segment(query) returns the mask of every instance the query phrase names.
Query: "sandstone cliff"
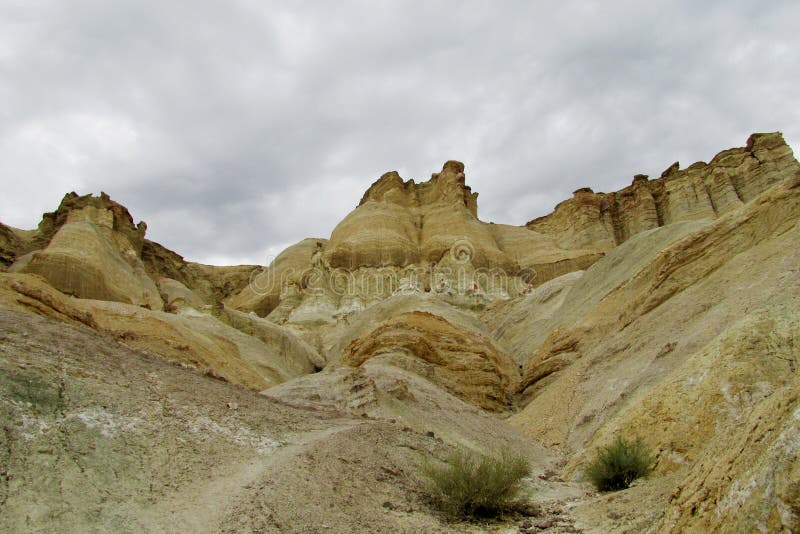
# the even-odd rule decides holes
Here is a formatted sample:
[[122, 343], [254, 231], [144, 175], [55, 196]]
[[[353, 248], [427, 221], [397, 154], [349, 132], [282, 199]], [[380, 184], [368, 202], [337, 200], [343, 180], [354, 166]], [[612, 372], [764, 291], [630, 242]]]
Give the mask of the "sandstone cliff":
[[492, 342], [475, 334], [460, 329], [442, 317], [427, 312], [416, 311], [400, 314], [382, 323], [366, 335], [354, 340], [344, 349], [341, 359], [343, 363], [358, 367], [371, 358], [380, 357], [399, 367], [413, 371], [445, 389], [456, 396], [491, 411], [504, 411], [511, 407], [511, 394], [518, 380], [516, 367], [508, 356], [498, 351]]
[[127, 210], [103, 193], [99, 198], [88, 195], [81, 197], [71, 192], [64, 197], [60, 206], [55, 212], [45, 214], [39, 226], [36, 241], [42, 244], [43, 249], [31, 252], [16, 261], [10, 271], [42, 275], [55, 287], [63, 292], [86, 298], [124, 302], [161, 310], [163, 304], [155, 284], [146, 274], [140, 257], [146, 226], [143, 222], [136, 226]]
[[223, 266], [215, 266], [186, 261], [183, 257], [155, 242], [144, 239], [141, 257], [146, 271], [161, 286], [160, 279], [173, 280], [190, 289], [206, 305], [216, 304], [231, 295], [239, 292], [249, 284], [251, 276], [259, 267], [251, 265]]
[[780, 133], [758, 133], [750, 136], [745, 147], [726, 150], [719, 153], [709, 163], [697, 162], [680, 171], [678, 161], [664, 171], [659, 179], [649, 181], [646, 175], [636, 175], [631, 186], [614, 193], [594, 193], [589, 187], [575, 191], [573, 198], [559, 204], [552, 214], [532, 220], [525, 225], [531, 229], [557, 238], [560, 245], [567, 247], [580, 247], [591, 245], [607, 251], [640, 232], [680, 221], [715, 218], [751, 200], [776, 182], [789, 175], [797, 174], [800, 170], [791, 150]]
[[185, 261], [181, 256], [145, 238], [146, 223], [135, 224], [128, 210], [104, 193], [97, 197], [90, 194], [80, 196], [73, 192], [65, 195], [55, 212], [45, 213], [36, 230], [23, 231], [0, 224], [0, 263], [5, 271], [40, 274], [59, 290], [81, 297], [130, 303], [156, 309], [164, 307], [162, 288], [174, 287], [170, 280], [185, 285], [205, 305], [215, 304], [231, 294], [240, 291], [249, 281], [255, 266], [214, 267]]
[[206, 373], [210, 376], [259, 391], [298, 376], [313, 372], [324, 364], [314, 349], [289, 332], [276, 325], [229, 310], [218, 311], [216, 315], [201, 313], [191, 308], [177, 314], [150, 310], [134, 305], [98, 300], [73, 298], [56, 290], [39, 277], [26, 274], [9, 274], [0, 279], [0, 305], [4, 308], [32, 312], [69, 323], [83, 325], [127, 345]]
[[264, 315], [282, 323], [332, 323], [338, 317], [359, 311], [399, 293], [433, 293], [459, 307], [480, 308], [495, 300], [516, 296], [528, 288], [565, 273], [586, 268], [602, 256], [603, 251], [592, 245], [568, 248], [559, 245], [553, 237], [523, 228], [482, 222], [477, 218], [477, 195], [466, 185], [463, 164], [449, 160], [429, 181], [417, 184], [412, 180], [405, 181], [395, 172], [386, 173], [367, 190], [358, 206], [333, 231], [329, 240], [307, 239], [287, 249], [248, 286], [227, 301], [230, 306]]
[[24, 237], [20, 230], [10, 227], [0, 223], [0, 271], [6, 271], [10, 265], [14, 262], [17, 257], [24, 254], [28, 245]]
[[37, 230], [24, 232], [6, 227], [1, 228], [4, 257], [11, 262], [7, 270], [12, 274], [0, 286], [0, 299], [8, 305], [68, 321], [76, 321], [132, 345], [254, 390], [262, 390], [294, 377], [312, 372], [324, 364], [316, 351], [291, 333], [271, 323], [259, 324], [256, 319], [236, 317], [234, 310], [225, 310], [220, 301], [249, 282], [253, 266], [213, 267], [189, 262], [158, 244], [145, 239], [146, 225], [142, 222], [135, 224], [128, 210], [103, 193], [99, 196], [66, 194], [56, 212], [44, 214]]
[[459, 307], [478, 309], [512, 297], [564, 274], [586, 269], [614, 248], [640, 232], [683, 221], [709, 221], [749, 201], [782, 178], [800, 172], [797, 162], [780, 134], [752, 134], [745, 147], [727, 150], [714, 157], [709, 164], [695, 163], [683, 171], [673, 164], [660, 179], [650, 181], [638, 174], [632, 186], [615, 193], [594, 193], [587, 188], [576, 191], [574, 198], [559, 204], [553, 213], [520, 227], [484, 223], [477, 218], [477, 196], [465, 183], [464, 166], [451, 160], [427, 182], [404, 181], [396, 172], [386, 173], [367, 190], [358, 206], [333, 231], [329, 239], [307, 239], [286, 250], [249, 285], [226, 301], [232, 307], [261, 314], [281, 323], [331, 323], [338, 317], [362, 309], [399, 292], [435, 292]]

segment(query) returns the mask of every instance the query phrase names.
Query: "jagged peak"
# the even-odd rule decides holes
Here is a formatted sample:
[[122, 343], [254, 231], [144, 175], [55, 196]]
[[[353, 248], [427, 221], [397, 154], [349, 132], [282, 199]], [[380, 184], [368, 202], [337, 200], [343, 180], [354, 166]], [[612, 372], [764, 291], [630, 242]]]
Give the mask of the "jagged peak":
[[748, 138], [746, 144], [746, 149], [752, 152], [760, 148], [775, 148], [786, 144], [783, 133], [778, 131], [779, 132], [756, 133], [752, 133]]
[[359, 206], [371, 200], [383, 200], [387, 192], [397, 189], [405, 189], [410, 181], [413, 185], [413, 180], [405, 182], [397, 171], [389, 171], [385, 173], [369, 187], [362, 197]]
[[442, 170], [442, 173], [451, 173], [456, 175], [460, 174], [464, 175], [465, 167], [462, 162], [455, 160], [449, 160], [444, 163]]
[[367, 189], [359, 203], [360, 206], [370, 201], [377, 201], [390, 202], [408, 207], [439, 203], [439, 202], [462, 204], [471, 212], [473, 216], [477, 217], [477, 193], [473, 193], [470, 187], [465, 184], [464, 163], [454, 160], [449, 160], [444, 163], [441, 171], [431, 175], [431, 179], [426, 182], [417, 183], [412, 179], [404, 181], [397, 171], [390, 171], [384, 174]]
[[46, 242], [66, 223], [74, 221], [78, 212], [84, 211], [88, 208], [96, 210], [109, 212], [108, 222], [110, 227], [126, 235], [136, 250], [140, 253], [142, 247], [147, 226], [143, 220], [136, 225], [132, 216], [125, 206], [111, 199], [109, 195], [101, 190], [99, 197], [91, 193], [84, 195], [80, 195], [73, 191], [66, 194], [55, 211], [44, 213], [38, 227], [39, 232]]
[[674, 174], [680, 170], [680, 162], [676, 161], [672, 164], [666, 169], [661, 173], [660, 178], [665, 178]]

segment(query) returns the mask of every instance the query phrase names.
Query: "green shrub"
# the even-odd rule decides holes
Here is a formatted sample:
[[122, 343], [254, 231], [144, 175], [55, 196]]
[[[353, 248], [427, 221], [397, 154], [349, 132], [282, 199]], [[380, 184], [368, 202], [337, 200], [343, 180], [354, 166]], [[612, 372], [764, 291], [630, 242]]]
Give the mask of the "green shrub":
[[600, 448], [597, 452], [596, 458], [586, 467], [585, 472], [589, 479], [599, 491], [614, 491], [628, 488], [633, 481], [639, 478], [648, 476], [652, 470], [651, 465], [655, 459], [640, 437], [629, 441], [619, 435], [610, 445]]
[[521, 480], [531, 472], [529, 462], [523, 457], [512, 454], [506, 451], [498, 458], [478, 455], [462, 450], [456, 450], [448, 455], [445, 466], [435, 465], [426, 461], [421, 470], [423, 475], [427, 480], [427, 491], [436, 505], [443, 511], [452, 516], [493, 516], [509, 508], [521, 488]]

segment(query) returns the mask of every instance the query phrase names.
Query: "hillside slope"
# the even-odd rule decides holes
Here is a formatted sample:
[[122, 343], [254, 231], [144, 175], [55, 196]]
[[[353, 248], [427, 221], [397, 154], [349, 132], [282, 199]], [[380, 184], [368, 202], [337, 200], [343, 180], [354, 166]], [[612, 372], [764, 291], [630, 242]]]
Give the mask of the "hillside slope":
[[[786, 488], [796, 479], [798, 431], [797, 419], [800, 364], [797, 348], [800, 344], [800, 252], [795, 244], [800, 241], [800, 178], [790, 178], [743, 207], [665, 247], [600, 300], [584, 296], [593, 286], [573, 285], [561, 308], [576, 300], [587, 302], [578, 319], [562, 322], [530, 356], [519, 392], [531, 401], [509, 421], [525, 433], [572, 456], [565, 472], [580, 478], [579, 465], [596, 445], [606, 443], [616, 434], [642, 436], [657, 452], [657, 475], [680, 473], [678, 477], [655, 478], [647, 485], [674, 484], [662, 494], [664, 511], [658, 522], [661, 530], [732, 528], [736, 530], [780, 529], [790, 513]], [[642, 258], [611, 254], [592, 268], [604, 270], [604, 261], [613, 265], [610, 271], [627, 269], [626, 262]], [[592, 277], [591, 269], [582, 276]]]

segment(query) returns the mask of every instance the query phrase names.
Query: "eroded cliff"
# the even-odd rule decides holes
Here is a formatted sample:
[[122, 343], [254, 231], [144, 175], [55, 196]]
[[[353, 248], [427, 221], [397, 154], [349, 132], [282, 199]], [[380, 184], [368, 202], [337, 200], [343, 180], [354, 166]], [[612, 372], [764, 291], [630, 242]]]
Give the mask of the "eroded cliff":
[[643, 231], [685, 220], [713, 219], [751, 200], [784, 177], [800, 172], [797, 161], [780, 133], [756, 133], [749, 137], [745, 147], [728, 149], [717, 154], [709, 163], [696, 162], [681, 171], [678, 161], [664, 171], [659, 179], [650, 180], [644, 175], [636, 175], [631, 186], [614, 193], [594, 193], [591, 188], [583, 188], [574, 192], [573, 198], [560, 203], [552, 214], [532, 220], [526, 224], [528, 228], [555, 237], [560, 245], [567, 247], [594, 246], [607, 251]]

